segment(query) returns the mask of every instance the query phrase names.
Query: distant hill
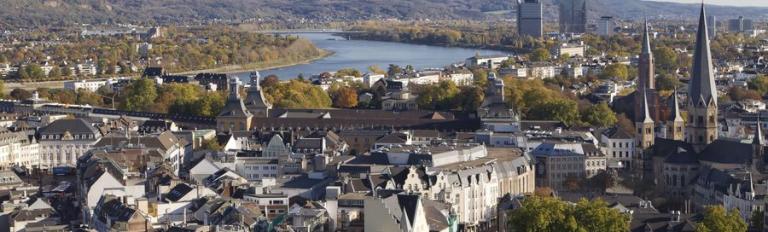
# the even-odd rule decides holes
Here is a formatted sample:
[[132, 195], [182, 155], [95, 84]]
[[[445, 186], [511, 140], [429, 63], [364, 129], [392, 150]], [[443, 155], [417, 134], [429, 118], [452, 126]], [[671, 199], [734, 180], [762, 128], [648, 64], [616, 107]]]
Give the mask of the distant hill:
[[[388, 18], [409, 19], [483, 19], [496, 17], [511, 18], [516, 5], [513, 0], [0, 0], [0, 28], [8, 27], [48, 25], [79, 23], [172, 23], [219, 19], [237, 19], [260, 18], [294, 20], [306, 19], [323, 21]], [[697, 6], [688, 4], [665, 3], [634, 0], [590, 0], [590, 14], [592, 18], [605, 15], [635, 18], [645, 15], [652, 17], [690, 17], [696, 15]], [[727, 18], [743, 15], [755, 18], [768, 18], [768, 8], [708, 6], [712, 14]], [[556, 0], [544, 0], [546, 7], [545, 17], [553, 21], [557, 18]]]

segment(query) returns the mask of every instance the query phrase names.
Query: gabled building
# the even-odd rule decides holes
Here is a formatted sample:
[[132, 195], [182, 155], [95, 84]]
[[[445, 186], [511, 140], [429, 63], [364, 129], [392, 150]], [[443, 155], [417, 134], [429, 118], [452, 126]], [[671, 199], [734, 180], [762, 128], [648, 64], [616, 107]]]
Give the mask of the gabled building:
[[217, 127], [216, 128], [218, 132], [233, 131], [246, 131], [251, 129], [251, 123], [253, 116], [246, 107], [244, 102], [241, 98], [239, 92], [239, 81], [234, 77], [230, 77], [229, 87], [230, 91], [223, 110], [219, 114], [216, 118]]

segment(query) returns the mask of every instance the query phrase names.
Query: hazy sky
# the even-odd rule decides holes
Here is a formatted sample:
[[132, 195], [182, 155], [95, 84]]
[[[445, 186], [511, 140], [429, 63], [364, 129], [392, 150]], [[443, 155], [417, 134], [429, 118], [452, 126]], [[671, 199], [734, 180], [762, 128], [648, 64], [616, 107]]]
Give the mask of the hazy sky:
[[[737, 6], [755, 6], [768, 7], [768, 0], [705, 0], [705, 3], [710, 4], [724, 5]], [[655, 1], [677, 2], [684, 3], [701, 3], [701, 0], [652, 0]]]

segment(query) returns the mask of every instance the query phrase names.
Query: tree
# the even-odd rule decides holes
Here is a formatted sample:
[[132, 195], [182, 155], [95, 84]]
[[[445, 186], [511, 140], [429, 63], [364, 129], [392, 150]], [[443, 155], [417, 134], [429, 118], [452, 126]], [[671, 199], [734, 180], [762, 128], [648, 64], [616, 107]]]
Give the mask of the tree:
[[0, 81], [0, 98], [6, 98], [5, 85], [4, 81]]
[[521, 207], [510, 212], [507, 226], [512, 231], [543, 232], [553, 231], [572, 232], [602, 231], [611, 232], [621, 232], [629, 230], [629, 216], [615, 209], [609, 208], [607, 204], [601, 200], [590, 201], [583, 199], [575, 204], [571, 204], [549, 197], [532, 196], [524, 199]]
[[762, 96], [764, 96], [767, 92], [768, 94], [768, 78], [764, 75], [758, 75], [758, 76], [749, 81], [748, 85], [750, 89], [754, 90]]
[[682, 84], [679, 80], [679, 79], [672, 75], [666, 74], [661, 74], [657, 79], [657, 87], [659, 90], [666, 91], [670, 91], [681, 86], [682, 86]]
[[740, 213], [736, 209], [726, 212], [726, 209], [721, 206], [708, 206], [703, 214], [703, 220], [699, 223], [696, 224], [696, 232], [747, 232], [747, 223], [740, 217]]
[[460, 91], [460, 90], [453, 81], [440, 81], [439, 83], [425, 86], [423, 88], [418, 94], [416, 101], [420, 108], [434, 110], [450, 110], [458, 108], [458, 104], [463, 103], [457, 97]]
[[56, 67], [55, 67], [53, 68], [52, 68], [48, 75], [49, 78], [54, 79], [59, 78], [61, 75], [61, 69]]
[[199, 149], [200, 150], [218, 151], [222, 150], [222, 146], [219, 144], [215, 138], [212, 139], [204, 140], [201, 145]]
[[123, 101], [121, 105], [121, 109], [125, 110], [134, 111], [148, 111], [153, 104], [158, 95], [156, 86], [154, 81], [150, 79], [141, 78], [134, 81], [129, 85], [128, 85], [124, 91]]
[[372, 65], [368, 67], [368, 71], [375, 74], [386, 74], [387, 72], [388, 71], [384, 70], [377, 65]]
[[488, 73], [486, 70], [482, 69], [476, 69], [472, 70], [475, 86], [478, 86], [483, 87], [487, 86], [488, 80]]
[[534, 50], [529, 54], [529, 60], [536, 62], [547, 61], [550, 59], [550, 54], [548, 50], [544, 48], [538, 48]]
[[359, 70], [352, 68], [346, 68], [338, 70], [334, 76], [337, 78], [341, 78], [347, 76], [357, 77], [361, 77], [362, 75], [362, 74]]
[[620, 80], [627, 80], [629, 76], [629, 70], [628, 66], [623, 64], [615, 63], [616, 64], [611, 64], [606, 66], [600, 76], [602, 79], [617, 78]]
[[195, 115], [207, 117], [215, 117], [220, 113], [223, 108], [225, 103], [225, 99], [222, 94], [217, 92], [207, 93], [201, 97], [192, 104], [193, 114]]
[[24, 100], [28, 99], [32, 97], [32, 93], [26, 90], [17, 88], [10, 92], [10, 96], [12, 99], [19, 100]]
[[280, 82], [278, 77], [275, 75], [268, 75], [267, 77], [262, 80], [260, 84], [262, 88], [270, 88], [276, 85]]
[[673, 72], [677, 67], [677, 60], [678, 60], [676, 52], [670, 47], [663, 46], [655, 49], [654, 54], [654, 61], [657, 67], [662, 70], [669, 72]]
[[617, 125], [619, 128], [620, 129], [625, 130], [625, 131], [634, 133], [635, 129], [633, 121], [629, 119], [626, 115], [626, 114], [621, 113], [623, 114], [619, 114], [617, 118]]
[[338, 89], [334, 97], [334, 106], [342, 108], [353, 108], [357, 106], [358, 102], [358, 95], [356, 89], [349, 87], [345, 86]]
[[399, 66], [395, 64], [390, 64], [388, 68], [387, 75], [390, 77], [395, 77], [400, 75], [403, 73], [403, 69]]
[[467, 87], [462, 88], [458, 96], [460, 97], [461, 101], [461, 109], [466, 112], [472, 112], [477, 110], [482, 104], [484, 100], [485, 94], [482, 88], [475, 86]]
[[548, 100], [534, 108], [532, 108], [530, 112], [531, 116], [538, 119], [547, 120], [557, 120], [562, 122], [567, 125], [574, 125], [579, 122], [579, 117], [580, 119], [577, 103], [574, 101], [566, 99], [551, 99], [553, 100]]
[[607, 127], [616, 124], [618, 120], [615, 113], [605, 102], [604, 102], [599, 104], [588, 107], [583, 113], [583, 121], [595, 127]]
[[733, 101], [740, 101], [748, 99], [756, 100], [760, 100], [761, 96], [757, 91], [746, 89], [742, 87], [741, 87], [736, 86], [729, 89], [728, 94], [727, 96]]

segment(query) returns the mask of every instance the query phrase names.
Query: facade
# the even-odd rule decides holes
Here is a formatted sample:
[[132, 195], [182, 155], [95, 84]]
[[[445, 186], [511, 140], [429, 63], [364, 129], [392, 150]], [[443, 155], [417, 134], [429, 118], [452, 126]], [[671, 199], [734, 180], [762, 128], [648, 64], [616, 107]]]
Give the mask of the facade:
[[530, 36], [535, 38], [539, 38], [543, 37], [543, 3], [539, 0], [518, 0], [518, 13], [517, 17], [518, 29], [518, 34], [522, 36]]
[[0, 132], [0, 170], [6, 170], [14, 166], [26, 167], [28, 168], [37, 167], [40, 163], [40, 147], [33, 135], [32, 137], [31, 131], [10, 131], [3, 128]]
[[600, 135], [600, 146], [603, 150], [604, 154], [606, 154], [607, 160], [610, 168], [626, 168], [631, 167], [637, 154], [636, 147], [636, 143], [633, 133], [617, 127], [605, 131], [605, 132]]
[[586, 33], [587, 23], [587, 0], [566, 0], [560, 1], [559, 10], [559, 17], [560, 33]]
[[40, 169], [47, 169], [60, 166], [65, 166], [74, 167], [79, 157], [83, 155], [95, 144], [100, 140], [102, 136], [100, 132], [89, 123], [83, 119], [61, 119], [53, 122], [47, 126], [41, 129], [39, 141], [40, 147]]
[[87, 90], [91, 92], [97, 92], [99, 88], [103, 87], [103, 86], [107, 85], [107, 81], [103, 80], [91, 80], [89, 81], [85, 80], [81, 80], [79, 81], [68, 81], [64, 83], [64, 88], [67, 89], [75, 91], [81, 89]]

